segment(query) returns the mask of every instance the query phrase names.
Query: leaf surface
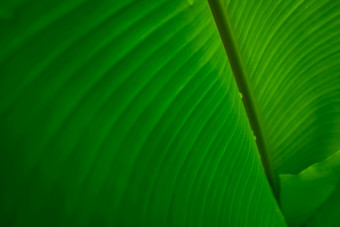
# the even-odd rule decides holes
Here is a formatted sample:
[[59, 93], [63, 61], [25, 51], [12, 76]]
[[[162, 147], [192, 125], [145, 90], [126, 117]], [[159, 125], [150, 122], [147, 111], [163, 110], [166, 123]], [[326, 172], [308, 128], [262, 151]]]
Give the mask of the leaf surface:
[[6, 226], [229, 226], [286, 226], [267, 181], [249, 123], [225, 52], [207, 1], [148, 0], [92, 1], [53, 1], [31, 0], [8, 3], [1, 1], [0, 72], [0, 131], [1, 141], [0, 166], [0, 199], [1, 223]]
[[302, 171], [298, 175], [284, 174], [280, 174], [280, 197], [282, 210], [288, 223], [292, 226], [300, 226], [306, 222], [316, 211], [333, 193], [336, 189], [337, 184], [340, 182], [340, 150], [322, 162], [314, 164]]
[[340, 181], [336, 186], [335, 190], [333, 192], [328, 198], [316, 211], [310, 219], [306, 222], [305, 226], [312, 227], [322, 226], [326, 226], [335, 227], [339, 225], [340, 219], [339, 212], [340, 214]]
[[241, 65], [244, 79], [249, 93], [248, 98], [254, 106], [257, 124], [260, 129], [260, 136], [264, 142], [264, 149], [275, 177], [283, 173], [297, 174], [312, 164], [323, 160], [338, 150], [340, 146], [340, 35], [340, 2], [330, 0], [320, 1], [316, 0], [294, 1], [241, 1], [219, 0], [223, 6], [234, 40], [234, 48], [238, 55], [238, 59], [231, 58], [232, 63]]

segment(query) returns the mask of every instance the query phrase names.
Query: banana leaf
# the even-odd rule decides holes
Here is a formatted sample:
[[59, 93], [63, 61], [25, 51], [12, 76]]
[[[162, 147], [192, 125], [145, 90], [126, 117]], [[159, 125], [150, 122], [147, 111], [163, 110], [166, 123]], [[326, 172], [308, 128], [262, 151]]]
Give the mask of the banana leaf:
[[[13, 0], [0, 3], [0, 226], [284, 226], [288, 225], [336, 226], [339, 207], [334, 201], [339, 201], [338, 165], [332, 165], [340, 146], [340, 2], [309, 0], [304, 1], [160, 0], [75, 0], [71, 1]], [[299, 189], [308, 190], [310, 185], [320, 190], [311, 195], [323, 195], [322, 199], [296, 196]], [[296, 206], [291, 205], [295, 199], [302, 215], [290, 215]], [[311, 181], [299, 180], [304, 171], [312, 174]], [[330, 171], [320, 176], [320, 171], [309, 171], [317, 166]], [[331, 190], [324, 182], [330, 182]]]

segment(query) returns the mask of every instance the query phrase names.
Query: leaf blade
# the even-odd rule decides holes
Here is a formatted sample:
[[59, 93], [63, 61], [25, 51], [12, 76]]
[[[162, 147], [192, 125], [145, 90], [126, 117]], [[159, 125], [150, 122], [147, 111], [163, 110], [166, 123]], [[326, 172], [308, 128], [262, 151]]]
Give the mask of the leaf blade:
[[245, 112], [225, 53], [207, 2], [161, 1], [105, 1], [54, 2], [53, 6], [44, 1], [28, 1], [29, 11], [22, 5], [13, 10], [13, 17], [0, 26], [7, 32], [1, 43], [9, 42], [0, 59], [1, 82], [0, 123], [1, 147], [5, 152], [0, 152], [1, 192], [1, 222], [7, 225], [63, 226], [122, 225], [141, 225], [154, 226], [167, 225], [182, 226], [186, 225], [201, 226], [221, 223], [245, 226], [249, 224], [284, 226], [284, 221], [265, 177]]

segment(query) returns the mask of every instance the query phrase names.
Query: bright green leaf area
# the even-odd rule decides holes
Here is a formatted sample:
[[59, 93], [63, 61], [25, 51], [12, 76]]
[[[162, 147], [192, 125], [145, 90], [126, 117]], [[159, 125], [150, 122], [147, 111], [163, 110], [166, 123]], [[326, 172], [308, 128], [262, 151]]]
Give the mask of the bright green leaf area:
[[303, 0], [257, 1], [247, 0], [241, 1], [221, 0], [224, 4], [234, 34], [246, 75], [249, 89], [258, 112], [257, 116], [265, 143], [266, 151], [275, 175], [286, 173], [296, 174], [316, 162], [320, 162], [340, 149], [340, 5], [340, 1], [328, 0]]
[[[304, 224], [308, 226], [337, 226], [340, 209], [340, 193], [338, 152], [340, 145], [340, 2], [332, 0], [280, 0], [276, 1], [226, 0], [67, 0], [0, 0], [0, 226], [264, 226], [280, 226]], [[300, 206], [292, 206], [293, 201]]]
[[[272, 172], [275, 191], [282, 190], [280, 198], [285, 217], [289, 225], [324, 226], [338, 226], [340, 222], [339, 217], [339, 189], [334, 189], [339, 175], [334, 165], [328, 169], [329, 173], [321, 176], [319, 171], [311, 171], [315, 163], [321, 162], [331, 156], [332, 161], [337, 159], [332, 156], [340, 147], [340, 2], [331, 0], [269, 1], [243, 1], [219, 0], [222, 4], [233, 35], [235, 48], [239, 57], [235, 60], [242, 68], [250, 99], [256, 113], [256, 118], [262, 139], [264, 143], [263, 147]], [[309, 181], [300, 178], [303, 170], [307, 171], [310, 177]], [[297, 174], [301, 172], [297, 177], [290, 177], [284, 174]], [[283, 173], [281, 180], [281, 186], [277, 177]], [[327, 198], [334, 198], [335, 202]]]

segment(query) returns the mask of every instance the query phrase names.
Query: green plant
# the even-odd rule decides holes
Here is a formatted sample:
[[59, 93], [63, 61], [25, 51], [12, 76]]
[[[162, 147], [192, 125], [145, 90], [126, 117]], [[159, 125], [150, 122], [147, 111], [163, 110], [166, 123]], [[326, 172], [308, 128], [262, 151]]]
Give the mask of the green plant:
[[0, 2], [0, 222], [2, 226], [260, 226], [304, 225], [309, 226], [337, 226], [340, 206], [339, 160], [340, 138], [340, 2], [333, 0], [278, 1], [186, 0], [75, 0], [69, 1], [14, 0]]

